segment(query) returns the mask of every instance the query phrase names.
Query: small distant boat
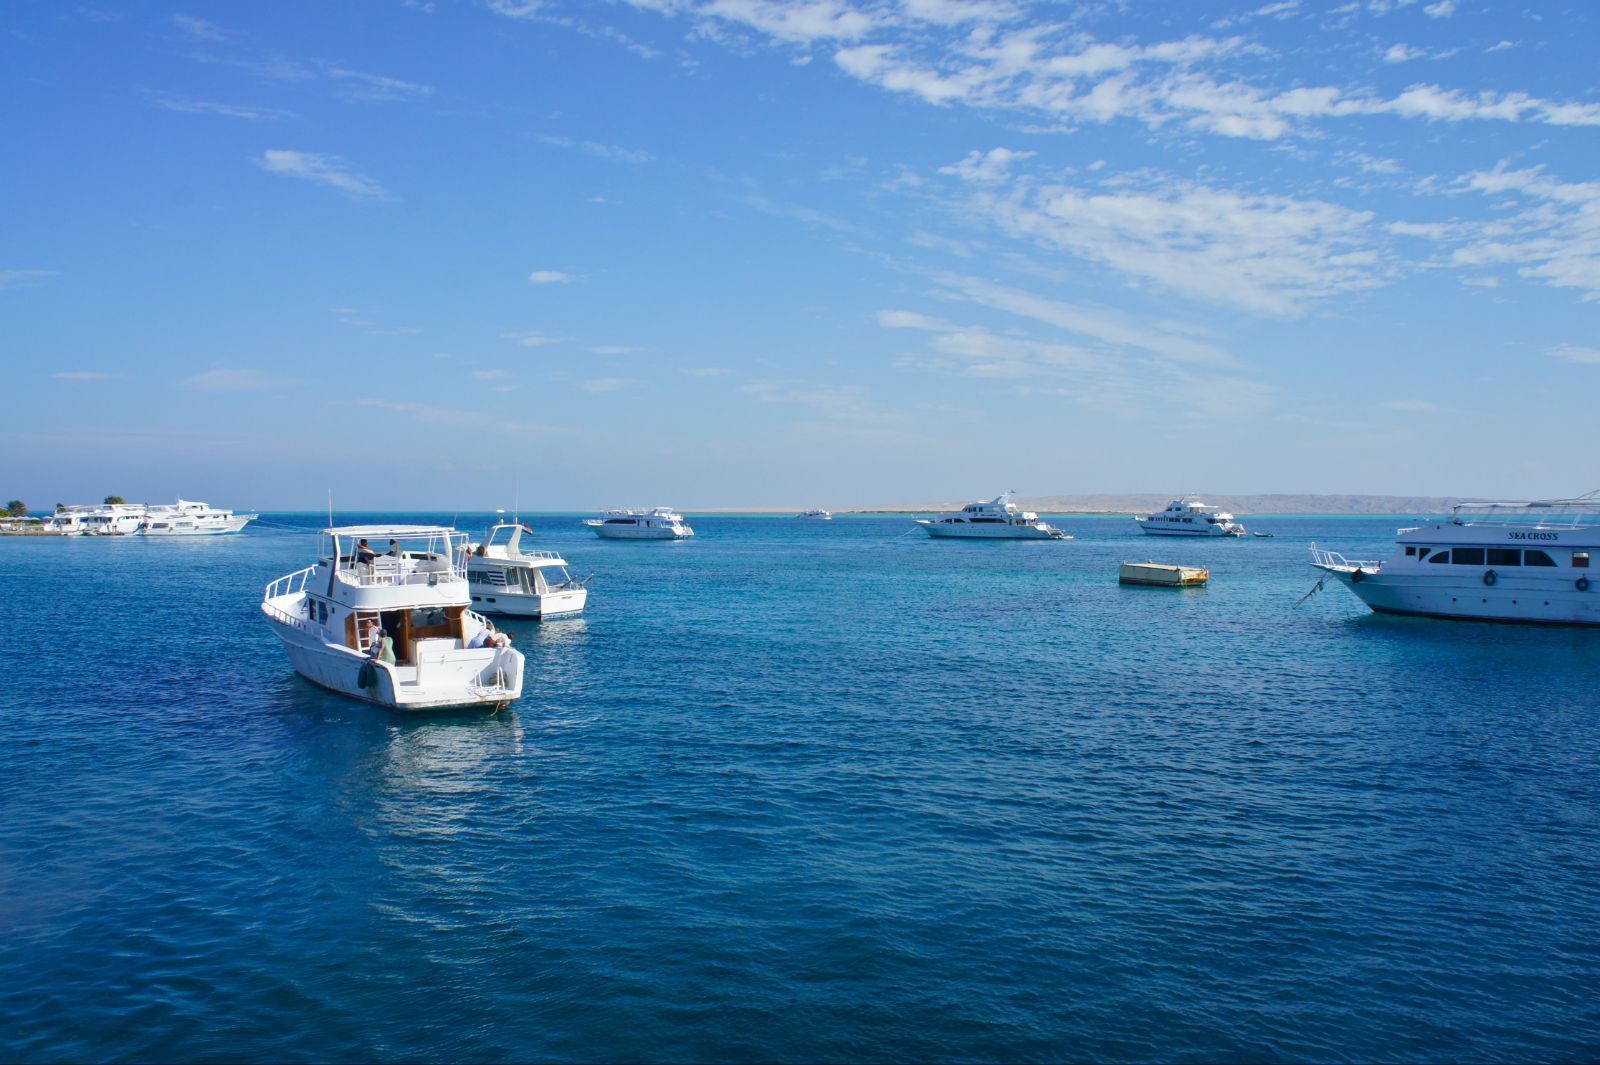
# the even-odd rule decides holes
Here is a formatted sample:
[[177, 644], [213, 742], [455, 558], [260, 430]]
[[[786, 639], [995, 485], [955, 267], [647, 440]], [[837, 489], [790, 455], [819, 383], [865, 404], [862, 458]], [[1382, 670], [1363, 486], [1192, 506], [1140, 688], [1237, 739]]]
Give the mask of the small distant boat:
[[465, 565], [465, 534], [435, 526], [375, 525], [324, 529], [317, 563], [273, 581], [265, 590], [260, 608], [285, 647], [296, 670], [312, 682], [350, 697], [405, 711], [504, 707], [522, 693], [525, 658], [482, 617], [470, 610]]
[[1171, 502], [1162, 512], [1134, 518], [1145, 533], [1155, 535], [1199, 537], [1206, 536], [1244, 536], [1246, 530], [1231, 514], [1197, 500], [1181, 497]]
[[1272, 538], [1276, 535], [1271, 532], [1254, 531], [1250, 535], [1256, 538]]
[[1209, 571], [1205, 568], [1156, 563], [1149, 561], [1144, 563], [1124, 562], [1120, 566], [1119, 583], [1171, 587], [1204, 586], [1209, 580]]
[[597, 518], [584, 520], [583, 524], [591, 528], [600, 538], [617, 539], [646, 539], [663, 540], [684, 539], [694, 536], [694, 530], [684, 523], [684, 518], [669, 507], [657, 507], [652, 509], [619, 508], [603, 511]]
[[833, 516], [829, 510], [818, 508], [804, 511], [796, 515], [798, 519], [821, 520], [832, 520]]
[[519, 524], [501, 523], [490, 527], [481, 543], [465, 545], [467, 578], [473, 606], [482, 612], [542, 620], [575, 615], [582, 611], [586, 603], [586, 581], [575, 580], [566, 569], [566, 561], [555, 551], [522, 551], [520, 541], [525, 527]]
[[973, 502], [956, 511], [942, 513], [935, 519], [920, 519], [916, 521], [930, 536], [938, 538], [1024, 539], [1072, 539], [1067, 533], [1039, 520], [1037, 514], [1023, 511], [1011, 502], [1012, 493], [1006, 492], [990, 501]]

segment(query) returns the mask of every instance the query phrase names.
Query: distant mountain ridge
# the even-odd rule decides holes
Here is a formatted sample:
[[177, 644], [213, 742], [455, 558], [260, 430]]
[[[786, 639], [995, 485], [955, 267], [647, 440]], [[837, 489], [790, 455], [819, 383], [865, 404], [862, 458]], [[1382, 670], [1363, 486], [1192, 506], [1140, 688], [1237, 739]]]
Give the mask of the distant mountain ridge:
[[[1465, 497], [1439, 497], [1339, 494], [1255, 494], [1243, 495], [1191, 493], [1188, 498], [1195, 498], [1238, 515], [1263, 514], [1445, 514]], [[1175, 497], [1170, 494], [1142, 493], [1103, 493], [1031, 497], [1017, 496], [1013, 501], [1024, 509], [1042, 513], [1081, 513], [1142, 514], [1162, 510]], [[858, 513], [893, 513], [934, 512], [956, 509], [973, 500], [953, 500], [916, 504], [893, 504], [843, 511]]]

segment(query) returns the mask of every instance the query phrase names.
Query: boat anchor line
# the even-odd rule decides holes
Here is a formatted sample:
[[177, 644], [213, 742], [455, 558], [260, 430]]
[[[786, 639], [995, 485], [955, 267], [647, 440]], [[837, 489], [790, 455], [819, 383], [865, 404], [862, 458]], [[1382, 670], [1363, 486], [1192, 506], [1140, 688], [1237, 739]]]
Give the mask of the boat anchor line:
[[1293, 604], [1292, 608], [1296, 608], [1305, 602], [1314, 594], [1324, 589], [1324, 579], [1319, 579], [1309, 591]]

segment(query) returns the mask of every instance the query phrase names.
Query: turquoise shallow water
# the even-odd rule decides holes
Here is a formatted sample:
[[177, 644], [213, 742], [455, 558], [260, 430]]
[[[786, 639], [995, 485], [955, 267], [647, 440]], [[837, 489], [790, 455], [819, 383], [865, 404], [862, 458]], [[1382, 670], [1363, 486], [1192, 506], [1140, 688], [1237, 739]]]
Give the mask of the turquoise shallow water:
[[[1315, 538], [1354, 557], [1386, 557], [1397, 519], [1258, 519], [1276, 539], [1186, 543], [1141, 538], [1126, 519], [1064, 518], [1072, 543], [932, 543], [901, 520], [696, 517], [693, 543], [601, 543], [567, 517], [532, 520], [579, 574], [597, 573], [584, 619], [511, 627], [531, 669], [525, 697], [498, 717], [405, 719], [325, 693], [298, 679], [256, 609], [263, 583], [310, 561], [314, 538], [273, 528], [208, 541], [0, 540], [9, 650], [0, 707], [0, 1054], [4, 1059], [962, 1060], [1075, 1059], [1596, 1059], [1600, 1037], [1600, 633], [1376, 617], [1336, 586], [1292, 608], [1314, 581], [1305, 546]], [[1118, 587], [1116, 562], [1149, 557], [1211, 566], [1210, 589], [1178, 591]]]

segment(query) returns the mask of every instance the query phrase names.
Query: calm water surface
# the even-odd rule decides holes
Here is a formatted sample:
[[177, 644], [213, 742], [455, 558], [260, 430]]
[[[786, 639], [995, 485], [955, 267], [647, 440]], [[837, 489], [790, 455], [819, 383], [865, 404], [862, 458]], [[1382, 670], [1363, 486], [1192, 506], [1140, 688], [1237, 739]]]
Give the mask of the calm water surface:
[[[0, 540], [8, 651], [0, 716], [0, 1059], [962, 1060], [1073, 1059], [1596, 1059], [1600, 1039], [1600, 633], [1375, 617], [1337, 586], [1292, 607], [1314, 582], [1306, 547], [1313, 538], [1353, 556], [1386, 557], [1397, 519], [1257, 519], [1276, 539], [1186, 543], [1140, 537], [1128, 519], [1064, 518], [1072, 543], [932, 543], [901, 519], [696, 518], [692, 543], [599, 543], [569, 517], [533, 519], [541, 539], [595, 579], [583, 619], [509, 626], [530, 661], [525, 697], [499, 716], [406, 719], [326, 693], [299, 679], [256, 609], [264, 582], [310, 562], [315, 538], [280, 528], [193, 542]], [[1117, 561], [1150, 558], [1211, 566], [1211, 588], [1183, 591], [1118, 587]]]

